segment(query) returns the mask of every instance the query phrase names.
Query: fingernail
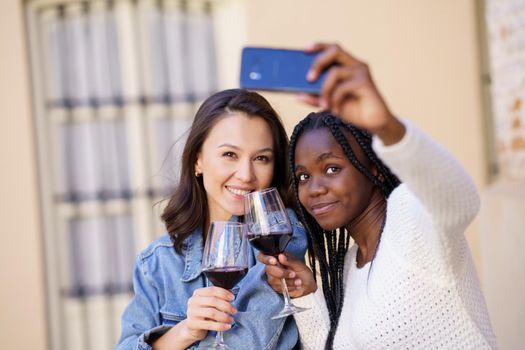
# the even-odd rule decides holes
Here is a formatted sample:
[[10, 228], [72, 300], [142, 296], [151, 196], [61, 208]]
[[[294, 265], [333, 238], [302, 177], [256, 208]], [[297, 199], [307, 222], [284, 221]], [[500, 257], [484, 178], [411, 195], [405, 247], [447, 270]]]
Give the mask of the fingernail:
[[305, 48], [307, 50], [313, 49], [315, 47], [316, 43], [312, 43], [308, 44]]
[[276, 264], [276, 262], [277, 262], [275, 258], [271, 258], [270, 261], [271, 264]]
[[291, 272], [289, 275], [289, 278], [294, 278], [296, 276], [295, 272]]
[[237, 313], [237, 309], [235, 308], [233, 308], [232, 311], [233, 311], [232, 314], [236, 314]]
[[234, 300], [235, 298], [236, 297], [232, 294], [230, 294], [229, 297], [230, 300]]
[[307, 77], [306, 77], [308, 81], [311, 81], [315, 79], [315, 73], [313, 71], [309, 71], [307, 74]]
[[326, 100], [325, 99], [321, 99], [320, 102], [320, 104], [321, 108], [326, 109], [328, 108], [328, 104]]

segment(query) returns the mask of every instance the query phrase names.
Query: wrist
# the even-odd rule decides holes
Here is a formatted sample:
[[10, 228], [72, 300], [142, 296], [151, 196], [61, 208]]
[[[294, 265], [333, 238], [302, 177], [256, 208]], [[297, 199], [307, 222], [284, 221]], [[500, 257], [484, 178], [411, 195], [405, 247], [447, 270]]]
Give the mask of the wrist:
[[393, 116], [391, 116], [386, 123], [382, 126], [370, 131], [378, 137], [379, 137], [385, 146], [391, 145], [396, 143], [400, 141], [403, 137], [405, 133], [405, 128], [404, 124], [399, 121], [398, 119]]
[[166, 333], [154, 343], [152, 345], [152, 349], [157, 350], [167, 349], [176, 350], [181, 349], [185, 349], [189, 347], [194, 343], [199, 340], [193, 335], [191, 331], [187, 325], [187, 320], [183, 320], [173, 327]]
[[201, 339], [196, 337], [194, 333], [195, 332], [192, 332], [188, 326], [187, 321], [187, 319], [183, 319], [177, 326], [179, 327], [177, 336], [185, 343], [191, 344], [197, 341], [200, 341]]
[[316, 292], [318, 287], [317, 288], [317, 284], [315, 282], [310, 286], [309, 287], [306, 292], [305, 295], [311, 294]]

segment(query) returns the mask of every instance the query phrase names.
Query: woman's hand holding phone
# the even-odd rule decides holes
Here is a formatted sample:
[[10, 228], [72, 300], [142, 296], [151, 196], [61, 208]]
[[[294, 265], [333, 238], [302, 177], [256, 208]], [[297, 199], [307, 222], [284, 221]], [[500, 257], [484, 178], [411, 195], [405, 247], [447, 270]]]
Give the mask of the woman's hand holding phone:
[[319, 95], [301, 94], [299, 99], [308, 104], [326, 109], [339, 116], [345, 121], [367, 130], [376, 135], [387, 145], [398, 142], [403, 136], [405, 132], [404, 126], [390, 111], [384, 99], [373, 81], [369, 66], [335, 44], [316, 43], [305, 49], [307, 53], [318, 53], [307, 75], [307, 81], [316, 81], [323, 72], [327, 71], [326, 76]]

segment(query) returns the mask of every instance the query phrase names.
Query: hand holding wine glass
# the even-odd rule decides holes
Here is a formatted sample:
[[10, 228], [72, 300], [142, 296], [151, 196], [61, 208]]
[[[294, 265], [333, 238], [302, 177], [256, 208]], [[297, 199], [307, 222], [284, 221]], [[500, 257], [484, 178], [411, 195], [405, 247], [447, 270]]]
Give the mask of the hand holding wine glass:
[[[269, 188], [264, 190], [252, 192], [245, 196], [245, 220], [248, 232], [248, 238], [251, 245], [266, 255], [271, 255], [276, 257], [284, 251], [292, 236], [292, 226], [286, 210], [276, 188]], [[294, 306], [290, 298], [286, 284], [286, 280], [282, 277], [281, 282], [285, 304], [283, 310], [271, 318], [274, 319], [285, 317], [307, 309]]]
[[[241, 223], [233, 222], [228, 222], [212, 221], [209, 229], [203, 254], [202, 266], [202, 270], [208, 279], [214, 286], [214, 290], [218, 292], [221, 290], [224, 292], [234, 287], [246, 274], [248, 269], [248, 259], [246, 238], [245, 225]], [[215, 340], [209, 349], [229, 349], [229, 347], [225, 344], [222, 331], [218, 329]], [[231, 316], [228, 320], [226, 313], [220, 322], [227, 320], [232, 321]], [[223, 310], [227, 305], [222, 305]], [[212, 315], [216, 314], [212, 309]], [[217, 305], [220, 309], [221, 304]], [[216, 305], [209, 305], [213, 307]]]
[[266, 272], [268, 284], [276, 291], [279, 293], [284, 293], [283, 289], [281, 279], [285, 278], [289, 294], [293, 298], [301, 297], [313, 293], [317, 290], [317, 284], [314, 278], [312, 271], [302, 260], [298, 259], [288, 252], [283, 252], [276, 257], [274, 256], [266, 255], [262, 253], [258, 255], [257, 259], [266, 265]]

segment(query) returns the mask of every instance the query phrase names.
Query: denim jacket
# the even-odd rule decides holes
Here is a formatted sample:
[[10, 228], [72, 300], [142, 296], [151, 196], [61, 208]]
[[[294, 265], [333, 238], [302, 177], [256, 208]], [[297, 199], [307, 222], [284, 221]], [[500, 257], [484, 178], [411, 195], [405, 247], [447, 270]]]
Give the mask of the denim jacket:
[[[137, 256], [133, 278], [134, 296], [122, 315], [122, 333], [116, 350], [148, 350], [152, 348], [147, 342], [163, 334], [186, 317], [187, 301], [196, 289], [208, 286], [206, 278], [201, 272], [201, 262], [203, 250], [203, 238], [201, 229], [197, 229], [183, 242], [182, 254], [177, 254], [169, 236], [165, 235], [155, 241]], [[231, 329], [223, 333], [227, 345], [235, 350], [254, 349], [258, 350], [269, 349], [289, 350], [293, 348], [299, 337], [293, 317], [272, 320], [271, 316], [276, 314], [283, 308], [283, 297], [272, 289], [266, 281], [265, 266], [255, 259], [259, 252], [250, 246], [249, 269], [247, 274], [232, 291], [236, 297], [232, 303], [238, 311], [234, 316], [234, 323]], [[293, 236], [286, 250], [298, 257], [304, 257], [307, 244], [305, 229], [290, 208], [288, 212], [293, 225]], [[196, 349], [213, 343], [215, 332], [209, 331], [204, 339], [191, 345], [188, 349]]]

